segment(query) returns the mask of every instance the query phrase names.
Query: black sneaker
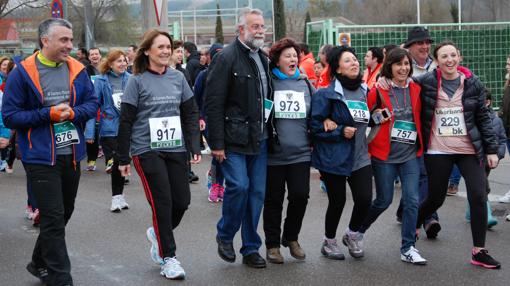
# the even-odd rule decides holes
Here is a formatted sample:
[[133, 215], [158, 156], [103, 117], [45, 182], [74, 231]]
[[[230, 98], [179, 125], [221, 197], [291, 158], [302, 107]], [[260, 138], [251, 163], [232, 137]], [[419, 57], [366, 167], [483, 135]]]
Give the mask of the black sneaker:
[[486, 249], [482, 249], [476, 254], [472, 254], [472, 257], [471, 264], [489, 269], [500, 269], [501, 265], [500, 262], [497, 261], [491, 257]]
[[426, 234], [428, 239], [433, 239], [437, 238], [438, 234], [441, 229], [441, 227], [438, 221], [434, 219], [431, 220], [431, 221], [424, 226]]
[[37, 278], [44, 284], [48, 283], [49, 281], [48, 271], [47, 268], [41, 267], [38, 268], [35, 264], [34, 262], [30, 262], [26, 267], [27, 271]]
[[189, 177], [189, 181], [190, 183], [194, 182], [197, 182], [199, 179], [199, 177], [192, 171], [190, 171], [189, 174], [188, 179]]

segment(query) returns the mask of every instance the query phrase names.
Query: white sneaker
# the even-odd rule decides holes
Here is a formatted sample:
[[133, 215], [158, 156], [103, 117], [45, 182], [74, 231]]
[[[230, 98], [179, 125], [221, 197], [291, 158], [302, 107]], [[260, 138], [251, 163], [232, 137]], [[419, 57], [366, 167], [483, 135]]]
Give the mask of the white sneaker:
[[129, 205], [126, 201], [124, 195], [122, 194], [123, 195], [118, 195], [120, 196], [119, 200], [119, 204], [122, 210], [123, 209], [129, 209]]
[[117, 195], [112, 197], [111, 208], [110, 207], [111, 212], [120, 212], [122, 208], [120, 203], [120, 199], [121, 195]]
[[401, 255], [401, 260], [405, 262], [411, 263], [417, 265], [426, 265], [427, 261], [426, 259], [425, 259], [420, 255], [418, 250], [412, 246], [411, 247], [406, 253], [402, 254]]
[[203, 150], [201, 150], [201, 154], [204, 155], [210, 155], [211, 153], [211, 149], [208, 147], [207, 147]]
[[149, 227], [146, 232], [146, 235], [148, 240], [151, 244], [150, 252], [151, 258], [155, 263], [159, 265], [163, 265], [164, 263], [163, 259], [160, 257], [159, 253], [159, 249], [158, 242], [156, 237], [155, 232], [153, 227]]
[[164, 259], [164, 263], [161, 267], [161, 272], [159, 273], [169, 279], [184, 279], [185, 277], [185, 272], [183, 268], [181, 266], [179, 261], [175, 257], [171, 258], [167, 257]]
[[507, 221], [510, 221], [510, 213], [506, 218]]
[[501, 196], [498, 201], [501, 203], [510, 203], [510, 191], [508, 191], [505, 195]]

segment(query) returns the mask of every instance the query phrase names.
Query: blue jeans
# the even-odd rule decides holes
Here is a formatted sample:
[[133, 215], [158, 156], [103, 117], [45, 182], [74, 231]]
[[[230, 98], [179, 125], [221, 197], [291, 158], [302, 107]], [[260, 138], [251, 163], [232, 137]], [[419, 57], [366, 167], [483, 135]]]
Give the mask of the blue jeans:
[[267, 160], [267, 150], [266, 139], [260, 142], [260, 152], [256, 155], [246, 155], [238, 153], [226, 151], [226, 158], [221, 165], [226, 184], [223, 202], [222, 215], [217, 225], [218, 237], [222, 242], [231, 243], [241, 227], [242, 244], [241, 253], [244, 256], [258, 251], [262, 243], [257, 231], [258, 224], [264, 202], [265, 195]]
[[[424, 157], [422, 154], [422, 156], [418, 158], [419, 166], [420, 170], [419, 187], [420, 204], [421, 204], [425, 201], [428, 196], [429, 191], [428, 188], [428, 178], [426, 169], [424, 161]], [[439, 218], [437, 212], [435, 212], [425, 220], [424, 225], [426, 225], [432, 221], [433, 220], [439, 221]], [[396, 216], [402, 218], [403, 204], [403, 198], [401, 198], [399, 206], [397, 212]]]
[[402, 163], [385, 163], [380, 161], [372, 160], [372, 166], [376, 187], [376, 197], [371, 206], [368, 214], [364, 221], [360, 231], [364, 233], [377, 218], [390, 206], [393, 199], [394, 189], [394, 182], [390, 178], [394, 178], [400, 175], [402, 190], [402, 198], [404, 203], [403, 210], [401, 234], [402, 240], [401, 252], [404, 253], [408, 251], [410, 247], [415, 245], [416, 224], [418, 215], [419, 203], [419, 188], [420, 170], [419, 159], [418, 158]]
[[449, 185], [453, 185], [458, 186], [460, 182], [461, 176], [460, 170], [458, 168], [456, 164], [454, 164], [453, 167], [452, 172], [449, 178]]

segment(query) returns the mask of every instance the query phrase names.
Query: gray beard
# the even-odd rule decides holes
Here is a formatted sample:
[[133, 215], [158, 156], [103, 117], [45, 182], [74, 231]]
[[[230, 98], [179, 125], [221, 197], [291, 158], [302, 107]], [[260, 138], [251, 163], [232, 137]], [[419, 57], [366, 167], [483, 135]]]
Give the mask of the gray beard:
[[262, 47], [263, 47], [264, 43], [264, 39], [256, 39], [250, 35], [247, 38], [246, 36], [245, 44], [252, 49], [258, 49]]

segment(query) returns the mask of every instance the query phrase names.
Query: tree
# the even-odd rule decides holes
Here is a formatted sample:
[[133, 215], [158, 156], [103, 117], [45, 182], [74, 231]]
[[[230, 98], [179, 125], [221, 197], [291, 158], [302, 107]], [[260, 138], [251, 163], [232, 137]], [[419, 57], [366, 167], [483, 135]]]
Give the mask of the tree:
[[286, 32], [285, 13], [285, 9], [283, 0], [275, 0], [274, 3], [274, 19], [275, 23], [273, 23], [275, 35], [275, 40], [278, 40], [286, 36]]
[[132, 44], [134, 39], [133, 34], [134, 26], [140, 23], [139, 14], [131, 14], [125, 0], [67, 0], [69, 7], [69, 19], [73, 24], [73, 29], [75, 32], [75, 37], [79, 46], [84, 46], [86, 29], [85, 24], [85, 10], [84, 4], [91, 3], [92, 7], [88, 9], [90, 11], [89, 26], [91, 34], [94, 36], [94, 40], [104, 43], [112, 44], [116, 46]]
[[48, 1], [36, 0], [0, 0], [0, 19], [5, 17], [7, 16], [16, 10], [22, 8], [40, 8], [47, 7], [48, 5]]
[[303, 36], [303, 43], [306, 43], [307, 37], [307, 23], [311, 22], [311, 17], [309, 11], [307, 10], [305, 17], [304, 33]]
[[458, 15], [459, 9], [456, 3], [451, 3], [450, 6], [450, 13], [452, 17], [453, 23], [458, 23], [459, 19]]
[[217, 2], [216, 7], [217, 11], [216, 24], [215, 34], [216, 42], [219, 43], [223, 44], [224, 40], [223, 33], [222, 21], [220, 11], [219, 5]]

